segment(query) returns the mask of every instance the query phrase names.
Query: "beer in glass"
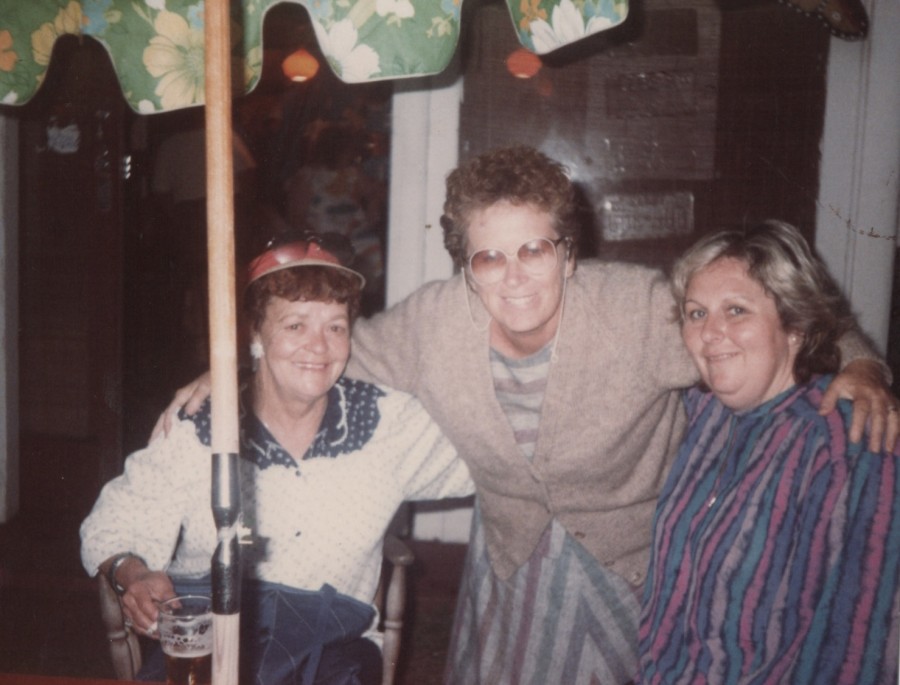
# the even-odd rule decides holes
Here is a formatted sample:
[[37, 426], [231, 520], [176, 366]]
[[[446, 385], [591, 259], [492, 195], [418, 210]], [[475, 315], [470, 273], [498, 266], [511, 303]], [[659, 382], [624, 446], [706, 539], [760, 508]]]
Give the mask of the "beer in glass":
[[211, 668], [213, 637], [213, 617], [210, 597], [199, 595], [183, 595], [171, 599], [160, 604], [158, 627], [161, 646], [165, 656], [166, 665], [167, 685], [211, 685]]

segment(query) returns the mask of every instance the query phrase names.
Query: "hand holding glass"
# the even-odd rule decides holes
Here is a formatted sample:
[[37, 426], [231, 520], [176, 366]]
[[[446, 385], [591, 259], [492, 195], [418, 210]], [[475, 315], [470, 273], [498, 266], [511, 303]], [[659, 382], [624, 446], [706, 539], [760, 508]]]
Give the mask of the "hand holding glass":
[[172, 598], [159, 605], [158, 628], [160, 641], [166, 662], [167, 685], [211, 685], [211, 664], [213, 640], [213, 615], [210, 597], [198, 595], [185, 595]]

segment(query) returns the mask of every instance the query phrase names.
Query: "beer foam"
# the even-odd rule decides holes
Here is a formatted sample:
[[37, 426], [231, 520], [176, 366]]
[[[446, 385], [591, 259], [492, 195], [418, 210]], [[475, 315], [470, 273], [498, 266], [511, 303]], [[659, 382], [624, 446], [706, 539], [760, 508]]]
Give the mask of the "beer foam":
[[212, 645], [199, 645], [201, 646], [191, 645], [190, 647], [182, 645], [174, 645], [162, 644], [163, 652], [169, 656], [184, 659], [198, 658], [211, 655], [212, 651]]

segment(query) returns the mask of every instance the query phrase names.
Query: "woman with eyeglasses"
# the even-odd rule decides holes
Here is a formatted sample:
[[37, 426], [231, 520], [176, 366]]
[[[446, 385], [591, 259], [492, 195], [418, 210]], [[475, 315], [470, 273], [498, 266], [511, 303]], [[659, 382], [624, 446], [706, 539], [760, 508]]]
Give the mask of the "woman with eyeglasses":
[[[637, 677], [637, 629], [655, 502], [685, 425], [679, 392], [697, 381], [698, 374], [681, 342], [667, 279], [657, 271], [633, 265], [575, 261], [579, 234], [574, 187], [564, 167], [532, 148], [516, 147], [494, 150], [469, 161], [449, 175], [442, 222], [445, 245], [460, 273], [449, 280], [428, 284], [391, 309], [356, 325], [348, 375], [382, 381], [416, 395], [467, 461], [478, 495], [445, 676], [448, 684], [571, 685], [582, 683], [623, 685]], [[878, 441], [884, 431], [890, 394], [884, 387], [881, 364], [859, 356], [871, 353], [856, 337], [842, 345], [849, 368], [832, 393], [854, 393], [862, 410], [871, 407]], [[173, 406], [181, 406], [197, 388], [191, 385], [179, 391]], [[896, 415], [890, 415], [888, 438], [897, 437]], [[208, 383], [199, 388], [198, 397], [208, 394]]]
[[[352, 326], [359, 310], [363, 276], [349, 267], [350, 244], [336, 236], [305, 235], [301, 240], [273, 244], [251, 263], [243, 302], [255, 368], [241, 392], [241, 508], [248, 539], [242, 553], [241, 682], [274, 685], [375, 685], [381, 682], [382, 667], [373, 600], [382, 569], [382, 543], [386, 529], [403, 500], [466, 496], [474, 490], [466, 466], [418, 401], [406, 393], [345, 377]], [[121, 596], [126, 617], [141, 634], [153, 634], [158, 602], [182, 593], [210, 593], [210, 563], [218, 538], [210, 504], [210, 401], [191, 417], [182, 415], [169, 432], [126, 460], [124, 474], [107, 484], [81, 528], [83, 565], [91, 576], [103, 572]], [[164, 680], [160, 659], [149, 659], [139, 676], [148, 680]]]

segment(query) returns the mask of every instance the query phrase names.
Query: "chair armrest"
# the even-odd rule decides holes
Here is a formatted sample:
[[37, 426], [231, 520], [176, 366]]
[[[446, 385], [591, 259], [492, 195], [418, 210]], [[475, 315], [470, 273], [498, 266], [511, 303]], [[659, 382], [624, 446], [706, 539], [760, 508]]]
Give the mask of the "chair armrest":
[[400, 656], [400, 647], [407, 590], [407, 569], [414, 563], [414, 555], [410, 547], [394, 534], [386, 533], [383, 543], [383, 557], [385, 561], [385, 573], [376, 595], [376, 603], [382, 615], [383, 637], [383, 685], [390, 685], [394, 683]]
[[98, 573], [97, 580], [101, 616], [109, 647], [111, 660], [117, 679], [122, 680], [132, 680], [141, 666], [141, 652], [138, 637], [125, 622], [124, 616], [118, 596], [104, 573]]
[[395, 535], [389, 533], [385, 535], [383, 545], [383, 555], [385, 559], [395, 566], [410, 566], [414, 561], [414, 554], [408, 545]]

